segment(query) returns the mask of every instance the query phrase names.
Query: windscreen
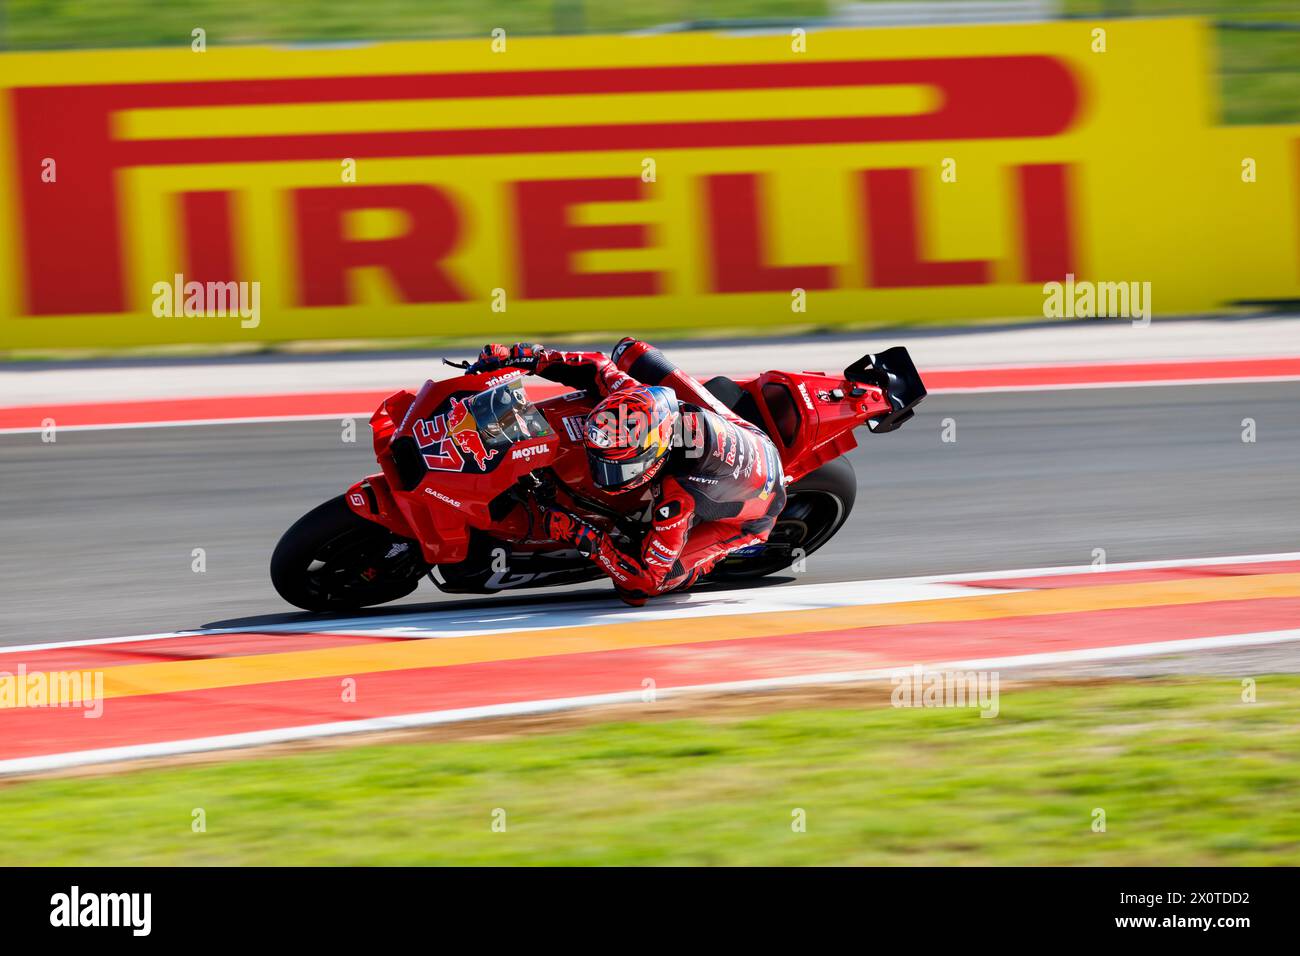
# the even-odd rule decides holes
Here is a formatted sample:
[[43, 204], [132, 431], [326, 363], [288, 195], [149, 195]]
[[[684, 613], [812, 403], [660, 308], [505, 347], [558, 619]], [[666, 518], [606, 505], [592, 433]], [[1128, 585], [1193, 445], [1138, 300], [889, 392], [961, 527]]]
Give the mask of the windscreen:
[[504, 449], [517, 442], [549, 436], [554, 434], [545, 418], [527, 398], [522, 378], [516, 378], [475, 395], [465, 403], [486, 446], [493, 449]]

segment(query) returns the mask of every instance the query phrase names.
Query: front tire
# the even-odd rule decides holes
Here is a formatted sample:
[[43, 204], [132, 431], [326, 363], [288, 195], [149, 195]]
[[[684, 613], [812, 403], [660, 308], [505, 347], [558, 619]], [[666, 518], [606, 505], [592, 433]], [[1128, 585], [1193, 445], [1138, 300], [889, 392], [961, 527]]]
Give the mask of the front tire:
[[396, 535], [385, 527], [355, 514], [341, 494], [307, 513], [284, 533], [271, 556], [270, 573], [274, 589], [288, 602], [307, 611], [345, 611], [390, 602], [413, 592], [428, 569], [417, 542]]
[[788, 487], [786, 504], [764, 546], [754, 554], [732, 556], [725, 559], [710, 573], [707, 580], [725, 582], [758, 578], [786, 569], [796, 560], [805, 557], [823, 546], [847, 521], [855, 502], [857, 486], [856, 474], [848, 459], [841, 457], [828, 462]]

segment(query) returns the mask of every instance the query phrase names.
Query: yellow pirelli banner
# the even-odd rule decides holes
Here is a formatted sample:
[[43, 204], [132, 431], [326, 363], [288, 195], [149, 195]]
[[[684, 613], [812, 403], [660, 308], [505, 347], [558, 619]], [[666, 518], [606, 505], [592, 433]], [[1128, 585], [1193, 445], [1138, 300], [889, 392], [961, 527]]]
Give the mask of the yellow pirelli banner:
[[1191, 19], [813, 32], [804, 37], [699, 35], [478, 40], [322, 49], [225, 48], [3, 55], [0, 86], [0, 348], [478, 334], [496, 339], [609, 328], [644, 334], [687, 327], [859, 323], [1043, 314], [1046, 282], [1148, 283], [1155, 314], [1199, 312], [1236, 302], [1300, 298], [1300, 127], [1219, 127], [1209, 28]]

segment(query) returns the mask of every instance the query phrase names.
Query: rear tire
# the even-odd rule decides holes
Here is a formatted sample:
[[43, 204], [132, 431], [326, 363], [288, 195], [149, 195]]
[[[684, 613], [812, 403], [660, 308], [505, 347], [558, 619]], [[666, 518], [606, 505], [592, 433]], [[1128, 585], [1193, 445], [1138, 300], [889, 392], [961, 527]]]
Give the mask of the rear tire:
[[385, 603], [406, 596], [415, 590], [428, 568], [415, 541], [398, 536], [385, 527], [355, 514], [340, 494], [307, 513], [283, 534], [271, 557], [270, 576], [276, 591], [288, 602], [307, 611], [345, 611]]
[[724, 559], [708, 576], [709, 581], [736, 581], [758, 578], [786, 569], [798, 558], [805, 557], [820, 548], [838, 532], [850, 515], [856, 498], [857, 483], [855, 471], [848, 459], [841, 457], [828, 462], [787, 488], [787, 502], [762, 551], [750, 556], [735, 556]]

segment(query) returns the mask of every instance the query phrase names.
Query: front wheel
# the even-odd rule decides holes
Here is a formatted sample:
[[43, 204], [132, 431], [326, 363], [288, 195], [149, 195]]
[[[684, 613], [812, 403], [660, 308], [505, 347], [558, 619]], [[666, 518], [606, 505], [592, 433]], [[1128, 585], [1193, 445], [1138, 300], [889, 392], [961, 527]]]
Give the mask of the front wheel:
[[344, 611], [385, 603], [405, 596], [418, 588], [419, 579], [428, 571], [417, 542], [398, 536], [381, 525], [356, 515], [340, 494], [307, 513], [283, 534], [271, 558], [270, 573], [275, 590], [289, 603], [309, 611]]
[[842, 527], [851, 512], [856, 497], [857, 481], [851, 462], [841, 457], [828, 462], [788, 487], [786, 504], [764, 544], [742, 549], [720, 562], [710, 574], [707, 580], [724, 582], [758, 578], [784, 569], [821, 547]]

